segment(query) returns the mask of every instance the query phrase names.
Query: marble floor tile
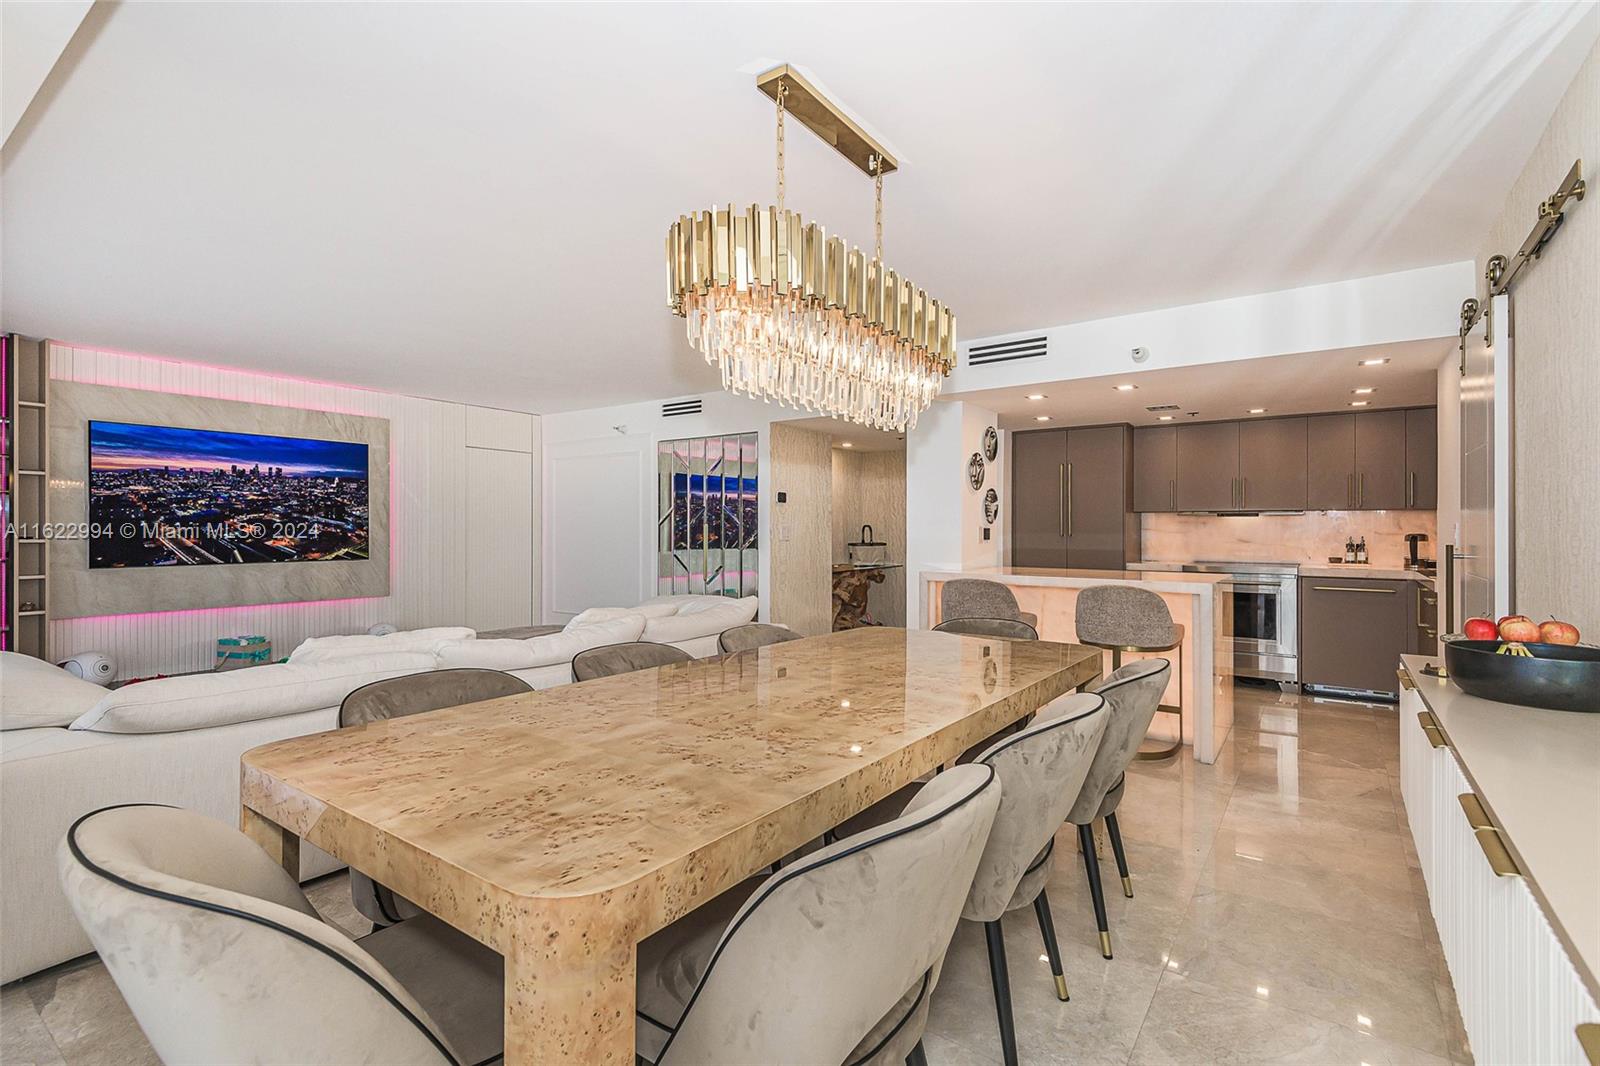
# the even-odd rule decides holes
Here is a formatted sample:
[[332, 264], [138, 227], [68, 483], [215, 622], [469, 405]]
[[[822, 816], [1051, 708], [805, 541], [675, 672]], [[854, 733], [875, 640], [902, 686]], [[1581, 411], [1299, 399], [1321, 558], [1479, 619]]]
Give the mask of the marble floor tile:
[[1346, 921], [1359, 922], [1421, 940], [1424, 917], [1419, 916], [1416, 895], [1408, 872], [1390, 865], [1368, 867], [1360, 864], [1333, 866], [1258, 861], [1213, 849], [1199, 882], [1206, 890], [1234, 893]]
[[1162, 978], [1129, 1061], [1141, 1066], [1161, 1064], [1314, 1064], [1318, 1066], [1445, 1066], [1449, 1060], [1420, 1049], [1384, 1041], [1359, 1029], [1283, 1008], [1258, 995], [1238, 994], [1169, 973]]
[[1375, 928], [1363, 922], [1336, 919], [1234, 893], [1208, 892], [1201, 888], [1173, 944], [1169, 971], [1240, 995], [1251, 996], [1264, 989], [1271, 1003], [1441, 1056], [1448, 1054], [1445, 1027], [1437, 996], [1433, 955], [1421, 940]]
[[62, 1066], [65, 1062], [22, 981], [0, 988], [0, 1062], [10, 1066]]
[[105, 967], [91, 957], [50, 970], [27, 981], [26, 988], [64, 1061], [71, 1066], [139, 1066], [143, 1064], [157, 1065], [159, 1061]]

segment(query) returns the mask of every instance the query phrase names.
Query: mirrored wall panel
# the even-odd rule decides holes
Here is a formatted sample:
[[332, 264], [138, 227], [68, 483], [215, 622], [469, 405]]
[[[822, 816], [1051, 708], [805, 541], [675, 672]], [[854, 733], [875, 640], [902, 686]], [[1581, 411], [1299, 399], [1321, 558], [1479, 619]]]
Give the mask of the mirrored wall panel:
[[687, 438], [658, 443], [658, 594], [699, 594], [741, 597], [758, 594], [758, 516], [757, 433]]

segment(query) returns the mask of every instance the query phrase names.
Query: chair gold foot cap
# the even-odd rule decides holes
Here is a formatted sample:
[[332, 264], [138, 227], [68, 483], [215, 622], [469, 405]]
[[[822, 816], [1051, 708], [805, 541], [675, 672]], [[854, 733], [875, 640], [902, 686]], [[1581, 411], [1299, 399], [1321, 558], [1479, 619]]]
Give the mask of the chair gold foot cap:
[[1131, 877], [1126, 876], [1121, 878], [1126, 898], [1133, 898], [1133, 890]]
[[1054, 978], [1058, 997], [1061, 1001], [1066, 1002], [1070, 1001], [1070, 997], [1067, 985], [1064, 976], [1055, 974]]
[[1102, 931], [1099, 935], [1102, 954], [1104, 958], [1108, 959], [1112, 958], [1111, 938], [1109, 932]]

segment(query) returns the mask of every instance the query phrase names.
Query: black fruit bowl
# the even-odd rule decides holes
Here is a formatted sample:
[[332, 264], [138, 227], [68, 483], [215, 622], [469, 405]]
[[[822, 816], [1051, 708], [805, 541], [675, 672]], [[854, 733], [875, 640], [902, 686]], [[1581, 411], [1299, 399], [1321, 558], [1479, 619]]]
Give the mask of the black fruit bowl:
[[1493, 701], [1551, 709], [1600, 713], [1600, 648], [1539, 643], [1525, 643], [1532, 657], [1497, 653], [1503, 642], [1498, 640], [1453, 640], [1445, 643], [1445, 663], [1450, 679], [1468, 694]]

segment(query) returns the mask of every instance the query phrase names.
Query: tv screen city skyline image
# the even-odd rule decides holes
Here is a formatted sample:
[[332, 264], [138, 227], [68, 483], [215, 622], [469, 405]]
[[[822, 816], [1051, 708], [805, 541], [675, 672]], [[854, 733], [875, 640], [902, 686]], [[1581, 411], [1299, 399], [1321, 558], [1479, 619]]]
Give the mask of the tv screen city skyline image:
[[109, 422], [89, 422], [89, 561], [91, 569], [369, 559], [368, 447], [363, 443]]

